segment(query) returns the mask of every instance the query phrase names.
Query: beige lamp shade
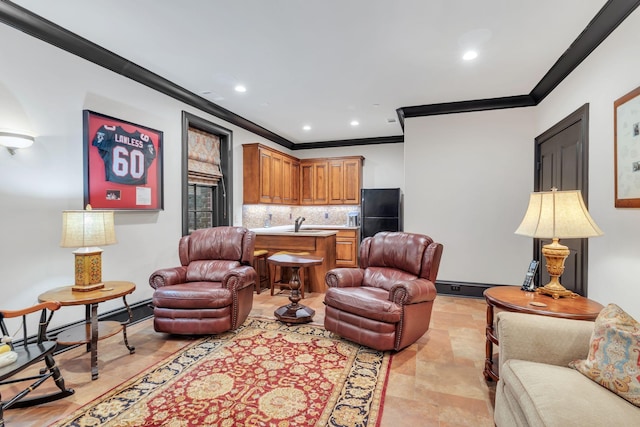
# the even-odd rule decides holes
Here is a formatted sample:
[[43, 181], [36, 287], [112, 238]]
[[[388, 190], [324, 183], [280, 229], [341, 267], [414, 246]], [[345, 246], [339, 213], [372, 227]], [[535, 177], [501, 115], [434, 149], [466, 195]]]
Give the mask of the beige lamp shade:
[[594, 237], [604, 235], [591, 217], [585, 205], [579, 190], [563, 191], [552, 190], [548, 192], [539, 192], [531, 193], [529, 205], [522, 222], [514, 234], [537, 238], [556, 238], [561, 239]]
[[114, 211], [96, 211], [92, 210], [90, 205], [87, 205], [87, 210], [63, 211], [63, 222], [61, 247], [75, 248], [101, 246], [113, 244], [117, 243], [114, 226]]

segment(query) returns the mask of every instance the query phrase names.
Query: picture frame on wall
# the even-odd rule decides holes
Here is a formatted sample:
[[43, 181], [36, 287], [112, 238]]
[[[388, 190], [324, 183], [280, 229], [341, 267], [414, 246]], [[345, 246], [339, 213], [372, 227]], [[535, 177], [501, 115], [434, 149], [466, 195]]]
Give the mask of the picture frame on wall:
[[90, 204], [93, 209], [126, 210], [142, 210], [155, 211], [163, 209], [163, 132], [147, 127], [84, 109], [83, 113], [84, 189], [84, 205]]
[[615, 189], [615, 207], [622, 208], [640, 208], [640, 86], [615, 101], [614, 106], [614, 159]]

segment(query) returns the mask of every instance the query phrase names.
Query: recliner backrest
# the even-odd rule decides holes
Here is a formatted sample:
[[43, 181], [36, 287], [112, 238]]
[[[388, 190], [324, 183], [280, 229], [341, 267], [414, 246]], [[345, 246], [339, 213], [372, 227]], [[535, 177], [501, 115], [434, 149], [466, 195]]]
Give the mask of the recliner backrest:
[[192, 261], [207, 260], [222, 260], [237, 261], [244, 265], [251, 265], [253, 261], [253, 251], [254, 245], [250, 244], [255, 238], [255, 234], [244, 227], [221, 226], [211, 228], [194, 230], [190, 235], [182, 237], [179, 244], [179, 255], [182, 266], [188, 266]]
[[425, 235], [401, 232], [380, 232], [375, 235], [364, 239], [361, 244], [360, 251], [360, 268], [372, 270], [365, 273], [365, 283], [371, 286], [382, 287], [381, 283], [388, 279], [399, 280], [403, 279], [407, 280], [418, 277], [424, 278], [434, 281], [438, 270], [442, 246]]

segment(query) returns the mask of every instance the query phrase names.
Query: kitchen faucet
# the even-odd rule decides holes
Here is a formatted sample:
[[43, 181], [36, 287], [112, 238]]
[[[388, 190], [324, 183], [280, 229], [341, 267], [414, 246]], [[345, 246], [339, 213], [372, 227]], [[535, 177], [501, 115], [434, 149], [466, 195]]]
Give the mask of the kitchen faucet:
[[303, 221], [305, 221], [305, 218], [303, 217], [299, 217], [295, 219], [294, 226], [294, 232], [298, 232], [299, 231]]

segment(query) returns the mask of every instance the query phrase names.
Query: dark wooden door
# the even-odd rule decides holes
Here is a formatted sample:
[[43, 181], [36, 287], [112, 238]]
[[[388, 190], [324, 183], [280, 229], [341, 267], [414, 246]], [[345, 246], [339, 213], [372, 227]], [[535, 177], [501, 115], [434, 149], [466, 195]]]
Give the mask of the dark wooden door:
[[[535, 191], [549, 191], [554, 187], [560, 190], [581, 190], [583, 198], [588, 208], [588, 104], [585, 105], [536, 138], [536, 164]], [[565, 269], [560, 279], [561, 284], [566, 288], [583, 296], [587, 297], [587, 293], [588, 239], [561, 239], [560, 243], [568, 246], [571, 252], [565, 263]], [[551, 241], [547, 239], [534, 239], [534, 258], [541, 261], [539, 272], [535, 280], [538, 286], [547, 284], [550, 279], [541, 252], [541, 247]]]

